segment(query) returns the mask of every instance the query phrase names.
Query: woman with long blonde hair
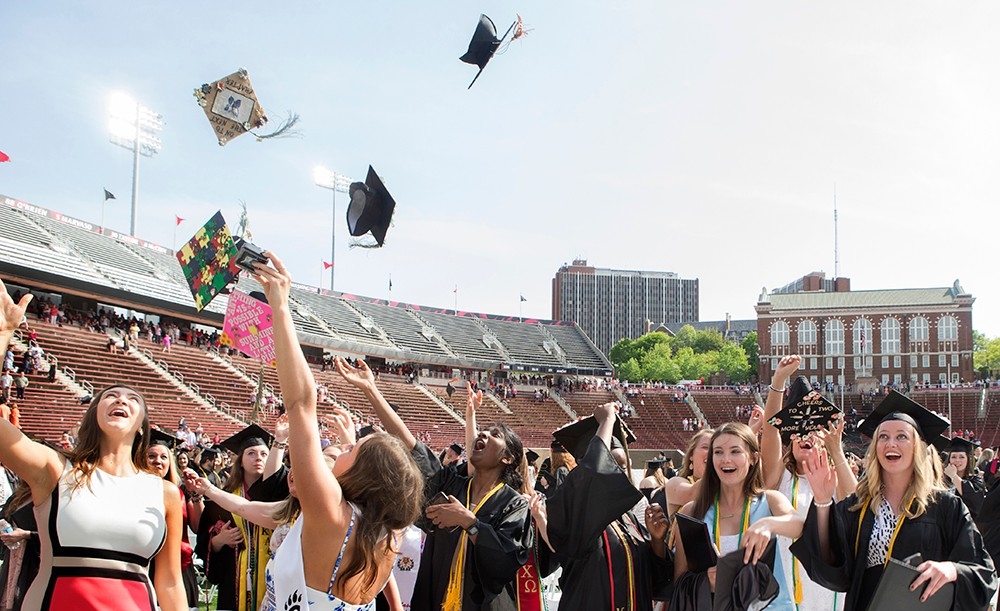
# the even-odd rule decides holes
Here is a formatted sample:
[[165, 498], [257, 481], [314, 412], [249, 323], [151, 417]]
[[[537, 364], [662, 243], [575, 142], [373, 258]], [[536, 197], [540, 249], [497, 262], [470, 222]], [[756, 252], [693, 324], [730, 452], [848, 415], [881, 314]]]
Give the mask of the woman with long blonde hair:
[[921, 591], [921, 601], [936, 596], [947, 582], [955, 585], [951, 609], [964, 611], [986, 609], [998, 586], [994, 565], [963, 501], [942, 487], [927, 442], [946, 430], [949, 423], [895, 390], [882, 401], [858, 429], [872, 438], [864, 459], [864, 471], [855, 493], [837, 503], [834, 498], [839, 473], [831, 466], [825, 450], [814, 453], [805, 462], [805, 473], [815, 494], [802, 536], [790, 548], [814, 581], [830, 589], [847, 592], [845, 611], [863, 611], [867, 609], [890, 558], [903, 560], [920, 553], [921, 562], [915, 567], [919, 574], [910, 589]]

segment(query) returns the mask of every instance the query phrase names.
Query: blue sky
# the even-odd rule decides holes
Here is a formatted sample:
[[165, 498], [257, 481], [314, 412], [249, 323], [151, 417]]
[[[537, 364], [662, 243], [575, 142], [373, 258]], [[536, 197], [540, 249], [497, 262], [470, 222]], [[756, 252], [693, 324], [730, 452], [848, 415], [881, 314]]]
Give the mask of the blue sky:
[[[118, 195], [106, 208], [108, 227], [128, 230], [132, 155], [107, 141], [107, 102], [111, 91], [124, 90], [164, 116], [163, 152], [140, 163], [139, 237], [172, 247], [175, 214], [189, 219], [176, 232], [180, 242], [220, 208], [233, 224], [246, 201], [256, 242], [281, 254], [298, 282], [329, 288], [331, 193], [312, 184], [316, 164], [360, 179], [372, 163], [398, 202], [393, 225], [381, 250], [349, 249], [344, 194], [337, 203], [337, 290], [386, 298], [391, 273], [394, 300], [451, 308], [457, 284], [459, 309], [517, 315], [522, 293], [524, 316], [550, 317], [551, 279], [560, 265], [580, 256], [598, 267], [671, 271], [701, 280], [701, 319], [750, 318], [761, 286], [772, 288], [816, 269], [833, 275], [833, 193], [836, 184], [840, 221], [840, 269], [856, 289], [950, 286], [957, 277], [976, 298], [974, 327], [1000, 336], [1000, 284], [992, 281], [1000, 154], [1000, 87], [995, 66], [1000, 50], [1000, 5], [983, 2], [690, 2], [400, 3], [378, 2], [235, 3], [231, 4], [109, 2], [2, 3], [0, 12], [3, 59], [0, 63], [0, 148], [13, 159], [0, 167], [0, 193], [98, 223], [104, 187]], [[258, 143], [248, 134], [220, 148], [191, 91], [242, 67], [247, 68], [261, 103], [272, 118], [292, 109], [301, 115], [301, 138]], [[490, 15], [502, 32], [519, 11], [531, 33], [494, 59], [471, 91], [466, 88], [476, 69], [460, 62], [480, 12]]]

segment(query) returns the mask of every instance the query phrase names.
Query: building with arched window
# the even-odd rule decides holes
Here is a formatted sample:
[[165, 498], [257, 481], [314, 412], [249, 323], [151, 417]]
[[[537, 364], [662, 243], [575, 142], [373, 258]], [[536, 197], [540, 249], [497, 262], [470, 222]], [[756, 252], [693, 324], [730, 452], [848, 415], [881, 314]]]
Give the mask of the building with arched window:
[[849, 284], [830, 290], [819, 284], [812, 290], [789, 286], [772, 293], [762, 292], [757, 304], [757, 328], [760, 347], [759, 375], [762, 381], [769, 380], [781, 357], [788, 354], [802, 354], [800, 374], [819, 384], [852, 384], [861, 379], [876, 380], [882, 384], [942, 383], [949, 379], [956, 382], [973, 379], [972, 305], [975, 300], [957, 281], [952, 287], [850, 291]]

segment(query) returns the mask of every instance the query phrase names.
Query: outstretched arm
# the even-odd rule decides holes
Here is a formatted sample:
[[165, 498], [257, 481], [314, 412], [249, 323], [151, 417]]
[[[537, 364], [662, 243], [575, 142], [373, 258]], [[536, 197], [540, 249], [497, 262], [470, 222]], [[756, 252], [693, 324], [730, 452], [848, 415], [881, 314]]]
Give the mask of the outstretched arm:
[[375, 384], [374, 374], [363, 360], [359, 360], [357, 367], [351, 366], [343, 357], [336, 357], [335, 366], [339, 374], [349, 383], [362, 391], [372, 406], [387, 432], [400, 439], [410, 451], [416, 446], [416, 440], [400, 417], [390, 406]]
[[783, 391], [773, 389], [783, 389], [788, 379], [798, 368], [802, 358], [796, 354], [783, 357], [773, 375], [765, 404], [764, 422], [761, 437], [761, 456], [765, 487], [769, 489], [777, 489], [780, 484], [784, 465], [781, 459], [782, 451], [782, 441], [778, 429], [770, 423], [770, 419], [774, 417], [782, 408], [784, 397]]
[[[465, 428], [465, 444], [466, 450], [470, 455], [475, 439], [478, 434], [478, 429], [476, 417], [476, 410], [481, 407], [483, 399], [483, 393], [480, 389], [474, 391], [470, 382], [467, 382], [467, 402], [465, 414], [466, 421]], [[468, 476], [474, 475], [474, 467], [470, 460], [467, 464]]]
[[201, 477], [191, 469], [184, 470], [185, 482], [190, 489], [209, 498], [223, 509], [267, 529], [273, 529], [278, 525], [273, 517], [273, 512], [280, 502], [265, 502], [251, 501], [243, 497], [223, 491], [211, 484], [207, 478]]

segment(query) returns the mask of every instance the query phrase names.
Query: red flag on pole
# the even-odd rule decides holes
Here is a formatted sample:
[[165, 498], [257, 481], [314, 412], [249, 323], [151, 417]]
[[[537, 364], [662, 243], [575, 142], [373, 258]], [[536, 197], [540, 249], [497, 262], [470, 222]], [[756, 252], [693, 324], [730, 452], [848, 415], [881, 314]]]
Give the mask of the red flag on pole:
[[6, 154], [4, 152], [0, 151], [0, 162], [8, 162], [10, 161], [10, 157]]
[[456, 285], [453, 291], [453, 293], [457, 294], [457, 285]]
[[182, 222], [187, 220], [179, 216], [175, 215], [176, 226], [179, 226]]
[[324, 270], [326, 270], [331, 268], [335, 265], [334, 264], [329, 262], [323, 261]]

